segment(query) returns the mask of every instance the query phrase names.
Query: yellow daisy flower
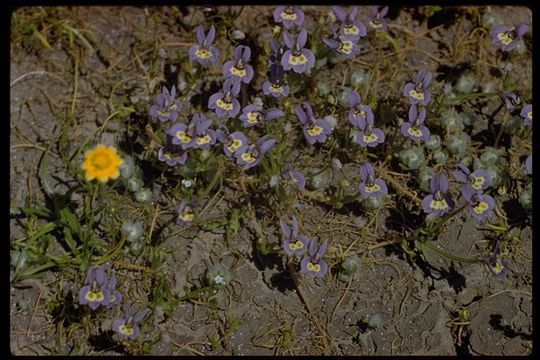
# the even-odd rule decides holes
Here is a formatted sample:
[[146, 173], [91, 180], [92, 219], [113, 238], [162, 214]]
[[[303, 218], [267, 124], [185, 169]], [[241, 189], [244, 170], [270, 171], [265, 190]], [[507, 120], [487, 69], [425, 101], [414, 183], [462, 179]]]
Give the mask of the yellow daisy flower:
[[115, 148], [107, 146], [99, 143], [95, 148], [87, 151], [84, 156], [84, 160], [81, 167], [85, 172], [85, 177], [88, 182], [96, 178], [101, 182], [105, 183], [110, 179], [115, 179], [119, 177], [120, 173], [119, 168], [123, 161], [118, 154]]

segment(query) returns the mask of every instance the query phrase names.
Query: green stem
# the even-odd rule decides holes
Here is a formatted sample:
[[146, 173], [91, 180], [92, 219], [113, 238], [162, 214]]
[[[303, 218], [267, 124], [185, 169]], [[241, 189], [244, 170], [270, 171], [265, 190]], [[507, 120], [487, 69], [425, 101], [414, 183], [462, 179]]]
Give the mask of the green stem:
[[505, 127], [507, 121], [509, 117], [509, 113], [508, 108], [505, 107], [505, 112], [504, 114], [502, 123], [496, 138], [494, 145], [495, 148], [498, 148], [498, 145]]
[[178, 301], [182, 301], [190, 299], [196, 297], [198, 297], [199, 294], [205, 292], [212, 290], [213, 288], [209, 286], [204, 287], [200, 288], [188, 293], [188, 294], [179, 298]]
[[423, 245], [440, 255], [440, 256], [445, 257], [449, 259], [463, 263], [476, 263], [480, 261], [480, 257], [468, 257], [470, 258], [462, 257], [458, 256], [440, 249], [430, 241], [423, 243]]

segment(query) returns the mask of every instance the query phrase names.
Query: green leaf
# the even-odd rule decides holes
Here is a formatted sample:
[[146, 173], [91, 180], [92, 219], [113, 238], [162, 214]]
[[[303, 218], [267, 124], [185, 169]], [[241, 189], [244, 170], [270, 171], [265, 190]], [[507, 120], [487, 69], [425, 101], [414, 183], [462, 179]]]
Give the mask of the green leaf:
[[69, 228], [65, 227], [64, 226], [63, 230], [66, 243], [73, 254], [78, 255], [79, 252], [78, 251], [76, 243], [73, 238], [72, 234]]
[[226, 217], [224, 217], [220, 219], [216, 221], [217, 220], [206, 220], [200, 223], [199, 226], [204, 230], [212, 230], [220, 227], [225, 225], [229, 222], [228, 221]]
[[469, 94], [459, 95], [451, 98], [445, 97], [442, 103], [445, 106], [457, 105], [464, 101], [469, 100], [486, 97], [492, 97], [498, 95], [497, 93], [471, 93]]
[[62, 208], [59, 213], [60, 217], [60, 222], [65, 226], [74, 234], [80, 239], [81, 237], [81, 230], [79, 222], [77, 216], [67, 207]]

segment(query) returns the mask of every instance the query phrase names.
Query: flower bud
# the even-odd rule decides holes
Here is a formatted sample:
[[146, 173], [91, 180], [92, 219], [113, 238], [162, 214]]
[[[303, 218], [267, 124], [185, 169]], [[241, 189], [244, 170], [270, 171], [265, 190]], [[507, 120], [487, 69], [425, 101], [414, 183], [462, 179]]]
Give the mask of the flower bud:
[[433, 156], [434, 161], [438, 164], [445, 164], [448, 159], [448, 155], [447, 152], [441, 149], [438, 149], [434, 151]]
[[131, 243], [137, 240], [141, 237], [143, 231], [142, 222], [140, 221], [134, 222], [130, 220], [127, 220], [122, 223], [121, 230], [127, 237], [126, 240]]
[[431, 179], [435, 173], [435, 172], [432, 167], [425, 166], [420, 169], [418, 176], [419, 179], [420, 187], [423, 191], [430, 192], [430, 183]]
[[527, 212], [531, 212], [532, 208], [532, 188], [530, 183], [525, 190], [526, 191], [521, 192], [519, 197], [519, 201], [520, 203]]
[[[500, 151], [492, 147], [486, 147], [483, 153], [480, 158], [481, 163], [485, 166], [492, 165], [496, 164], [498, 160], [500, 155]], [[475, 165], [475, 169], [477, 168]], [[481, 167], [483, 166], [479, 166], [479, 168]]]
[[460, 135], [451, 137], [447, 145], [447, 147], [448, 151], [452, 154], [459, 155], [457, 156], [462, 157], [465, 155], [468, 148], [470, 139], [468, 135], [466, 134], [462, 134]]
[[375, 210], [379, 208], [383, 205], [384, 201], [385, 195], [380, 195], [382, 196], [370, 196], [363, 200], [362, 203], [363, 207], [368, 210]]
[[148, 189], [141, 189], [135, 193], [135, 197], [136, 201], [143, 203], [146, 202], [151, 202], [152, 200], [152, 192]]
[[207, 282], [211, 287], [216, 288], [222, 288], [226, 287], [229, 283], [232, 277], [231, 273], [229, 269], [223, 265], [218, 263], [209, 269], [206, 274], [206, 278]]
[[426, 140], [425, 144], [428, 149], [433, 150], [438, 149], [441, 145], [441, 140], [440, 136], [435, 134], [436, 135], [430, 135], [430, 137]]
[[133, 175], [135, 171], [135, 165], [133, 157], [129, 155], [128, 155], [123, 158], [124, 162], [120, 165], [119, 170], [122, 178], [126, 179], [130, 179]]
[[351, 87], [356, 88], [367, 85], [369, 83], [370, 79], [370, 75], [365, 69], [361, 67], [358, 67], [354, 70], [353, 70], [350, 76], [350, 83]]
[[459, 92], [463, 94], [467, 94], [472, 92], [474, 88], [475, 82], [474, 78], [471, 76], [467, 74], [462, 74], [464, 75], [461, 75], [457, 82], [455, 86], [455, 89]]
[[311, 180], [311, 186], [315, 189], [323, 189], [327, 187], [331, 181], [332, 173], [330, 169], [327, 169], [321, 172], [320, 169], [314, 169], [313, 173], [317, 174], [313, 176]]
[[233, 30], [230, 35], [232, 40], [241, 40], [245, 39], [245, 33], [240, 30], [236, 29], [237, 30]]
[[340, 106], [349, 108], [349, 93], [351, 90], [352, 89], [348, 87], [344, 87], [343, 90], [339, 92], [338, 97], [338, 102]]
[[132, 192], [136, 192], [140, 190], [143, 185], [143, 181], [135, 177], [131, 177], [127, 182], [127, 185], [128, 189]]
[[423, 152], [421, 148], [415, 147], [410, 147], [412, 148], [402, 150], [399, 154], [400, 163], [406, 168], [404, 169], [412, 170], [417, 169], [425, 162], [425, 157]]

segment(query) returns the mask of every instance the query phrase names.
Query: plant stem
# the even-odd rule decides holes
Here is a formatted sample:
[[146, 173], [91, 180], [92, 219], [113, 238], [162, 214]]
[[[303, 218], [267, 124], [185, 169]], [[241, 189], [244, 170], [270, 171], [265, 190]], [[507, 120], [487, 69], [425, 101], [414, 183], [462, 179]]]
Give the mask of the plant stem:
[[440, 249], [430, 241], [428, 241], [422, 244], [426, 246], [426, 247], [432, 250], [441, 256], [456, 261], [463, 263], [476, 263], [480, 261], [481, 260], [477, 257], [469, 257], [467, 258], [458, 256]]
[[300, 298], [306, 307], [314, 323], [318, 329], [321, 335], [323, 340], [324, 350], [324, 354], [328, 356], [328, 341], [327, 337], [328, 335], [324, 328], [321, 324], [320, 320], [313, 314], [315, 314], [311, 305], [308, 301], [303, 291], [299, 281], [297, 272], [292, 261], [288, 261], [288, 268], [297, 290]]

